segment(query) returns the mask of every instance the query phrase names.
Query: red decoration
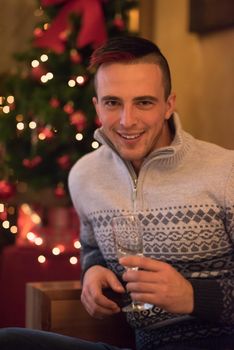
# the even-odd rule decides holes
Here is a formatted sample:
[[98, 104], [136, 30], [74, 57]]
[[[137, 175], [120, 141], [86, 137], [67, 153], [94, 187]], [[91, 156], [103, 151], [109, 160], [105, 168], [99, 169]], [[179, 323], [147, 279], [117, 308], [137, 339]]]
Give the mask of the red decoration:
[[69, 156], [68, 155], [64, 155], [58, 158], [57, 159], [57, 163], [60, 167], [61, 169], [65, 170], [69, 169], [71, 165], [71, 161]]
[[65, 197], [66, 193], [64, 189], [64, 186], [62, 184], [58, 184], [56, 188], [54, 189], [54, 193], [56, 197], [61, 198]]
[[0, 183], [0, 199], [8, 199], [10, 198], [15, 194], [16, 190], [16, 189], [15, 185], [11, 183], [6, 180], [1, 180]]
[[39, 134], [43, 134], [45, 138], [46, 139], [50, 139], [54, 137], [54, 133], [50, 126], [46, 126], [46, 127], [39, 129]]
[[[60, 11], [48, 29], [41, 35], [35, 38], [35, 45], [41, 48], [48, 48], [58, 53], [64, 52], [65, 46], [63, 33], [70, 29], [69, 26], [69, 17], [72, 12], [82, 17], [81, 28], [77, 36], [76, 45], [80, 48], [90, 44], [95, 48], [104, 42], [107, 37], [104, 19], [101, 4], [101, 0], [41, 0], [41, 5], [45, 7], [59, 4], [63, 4]], [[62, 38], [60, 37], [62, 32]]]
[[35, 28], [34, 32], [34, 36], [37, 37], [41, 37], [43, 34], [43, 32], [41, 28]]
[[115, 17], [115, 18], [113, 22], [114, 26], [118, 28], [121, 32], [122, 31], [125, 29], [125, 24], [122, 18], [121, 14], [117, 14]]
[[77, 129], [77, 131], [83, 131], [86, 127], [87, 121], [86, 117], [82, 111], [77, 111], [70, 115], [70, 121], [71, 125], [75, 125]]
[[73, 63], [77, 64], [81, 63], [82, 59], [81, 55], [79, 53], [76, 49], [72, 49], [70, 52], [70, 58]]
[[4, 209], [1, 213], [0, 211], [0, 220], [2, 220], [3, 221], [7, 219], [7, 212], [5, 208]]
[[37, 156], [31, 159], [24, 159], [23, 162], [22, 162], [25, 167], [29, 169], [32, 169], [39, 165], [42, 161], [42, 157], [41, 156]]
[[60, 102], [57, 98], [53, 97], [55, 98], [51, 98], [50, 102], [50, 106], [53, 108], [58, 108], [60, 106]]
[[64, 111], [68, 114], [72, 114], [74, 111], [73, 102], [69, 102], [65, 104], [63, 108]]
[[31, 75], [34, 79], [39, 80], [41, 79], [42, 75], [45, 75], [47, 73], [44, 67], [41, 64], [37, 67], [33, 67], [31, 70]]

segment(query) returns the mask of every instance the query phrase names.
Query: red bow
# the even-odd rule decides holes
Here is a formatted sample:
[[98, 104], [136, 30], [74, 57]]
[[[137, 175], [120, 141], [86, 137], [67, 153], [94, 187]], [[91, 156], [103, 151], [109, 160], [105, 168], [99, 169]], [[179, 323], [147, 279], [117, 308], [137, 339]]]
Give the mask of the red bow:
[[104, 17], [101, 5], [101, 0], [40, 0], [43, 7], [64, 3], [64, 4], [57, 16], [46, 31], [40, 36], [35, 39], [35, 45], [42, 48], [48, 48], [58, 53], [62, 53], [65, 48], [64, 40], [61, 36], [69, 27], [69, 15], [72, 13], [78, 14], [81, 18], [81, 28], [77, 36], [76, 44], [77, 44], [78, 49], [90, 44], [94, 49], [106, 40], [107, 36], [105, 25]]

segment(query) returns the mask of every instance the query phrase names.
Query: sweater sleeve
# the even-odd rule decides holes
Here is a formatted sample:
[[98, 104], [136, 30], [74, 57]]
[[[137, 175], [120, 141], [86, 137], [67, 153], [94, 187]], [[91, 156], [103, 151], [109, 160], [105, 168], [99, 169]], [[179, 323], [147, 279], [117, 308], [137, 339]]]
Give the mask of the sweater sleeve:
[[81, 280], [83, 280], [84, 273], [92, 266], [97, 265], [107, 266], [104, 258], [97, 243], [93, 230], [92, 225], [86, 213], [86, 208], [88, 207], [88, 203], [83, 203], [85, 202], [84, 198], [86, 197], [85, 193], [86, 183], [86, 179], [87, 178], [83, 179], [84, 175], [82, 177], [81, 171], [84, 167], [82, 162], [78, 161], [73, 167], [69, 173], [68, 182], [68, 186], [70, 194], [71, 199], [74, 207], [79, 217], [80, 225], [81, 259], [81, 268], [82, 272], [81, 276]]
[[106, 267], [106, 263], [104, 258], [99, 248], [93, 233], [92, 227], [90, 223], [89, 222], [85, 222], [81, 220], [80, 230], [81, 250], [81, 266], [82, 272], [81, 279], [83, 279], [83, 277], [86, 271], [92, 266], [96, 265], [100, 265]]
[[[190, 280], [194, 290], [194, 306], [193, 315], [209, 321], [213, 321], [230, 324], [234, 324], [234, 260], [233, 257], [227, 265], [229, 269], [224, 271], [222, 275], [215, 279], [194, 279]], [[225, 194], [225, 223], [226, 231], [233, 246], [232, 258], [234, 255], [234, 165], [233, 165], [226, 185]]]

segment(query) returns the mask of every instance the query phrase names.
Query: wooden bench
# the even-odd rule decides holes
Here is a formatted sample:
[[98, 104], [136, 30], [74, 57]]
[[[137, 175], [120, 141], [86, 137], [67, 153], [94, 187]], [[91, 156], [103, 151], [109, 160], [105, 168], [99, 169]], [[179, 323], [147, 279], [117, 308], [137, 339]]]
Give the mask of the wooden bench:
[[124, 313], [120, 313], [102, 320], [98, 320], [91, 317], [84, 308], [80, 300], [81, 290], [81, 285], [79, 281], [55, 281], [53, 282], [45, 282], [27, 283], [26, 290], [26, 327], [29, 328], [44, 330], [97, 342], [97, 341], [106, 342], [113, 345], [121, 347], [127, 347], [134, 348], [134, 335], [132, 330], [126, 322]]

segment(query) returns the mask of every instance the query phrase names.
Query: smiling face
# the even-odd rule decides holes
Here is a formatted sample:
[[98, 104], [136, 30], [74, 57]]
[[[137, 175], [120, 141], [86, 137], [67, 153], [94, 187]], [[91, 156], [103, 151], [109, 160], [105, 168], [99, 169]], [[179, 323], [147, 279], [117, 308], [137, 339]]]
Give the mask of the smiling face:
[[103, 130], [107, 137], [113, 144], [123, 159], [131, 161], [137, 172], [145, 158], [152, 150], [169, 145], [172, 138], [167, 121], [170, 117], [174, 110], [175, 100], [175, 95], [171, 94], [166, 100], [165, 96], [162, 78], [162, 73], [158, 65], [151, 63], [138, 62], [133, 64], [117, 63], [103, 64], [97, 72], [96, 81], [97, 97], [92, 98], [98, 116], [102, 124]]

